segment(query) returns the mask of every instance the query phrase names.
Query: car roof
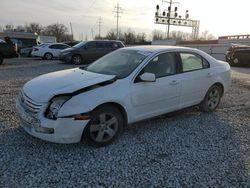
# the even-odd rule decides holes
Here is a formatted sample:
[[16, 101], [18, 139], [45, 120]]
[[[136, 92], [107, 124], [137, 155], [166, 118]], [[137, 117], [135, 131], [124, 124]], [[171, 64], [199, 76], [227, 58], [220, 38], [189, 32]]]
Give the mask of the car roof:
[[117, 42], [122, 43], [122, 41], [116, 40], [91, 40], [89, 41], [85, 41], [88, 42]]
[[139, 46], [127, 47], [124, 49], [131, 49], [141, 51], [150, 52], [155, 53], [163, 51], [176, 51], [181, 50], [196, 51], [192, 48], [185, 47], [175, 46], [168, 46], [164, 45], [166, 46], [160, 45], [148, 45], [146, 46]]

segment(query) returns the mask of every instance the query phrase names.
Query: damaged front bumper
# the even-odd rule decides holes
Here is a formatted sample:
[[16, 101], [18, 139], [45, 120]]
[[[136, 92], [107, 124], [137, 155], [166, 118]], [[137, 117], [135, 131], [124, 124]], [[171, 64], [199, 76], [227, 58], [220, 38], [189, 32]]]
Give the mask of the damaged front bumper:
[[19, 101], [17, 101], [16, 106], [21, 123], [21, 125], [26, 132], [33, 136], [41, 139], [44, 140], [56, 143], [76, 143], [81, 141], [83, 131], [89, 120], [76, 120], [72, 117], [66, 118], [57, 118], [57, 120], [51, 120], [44, 117], [41, 114], [36, 117], [29, 113], [20, 105]]

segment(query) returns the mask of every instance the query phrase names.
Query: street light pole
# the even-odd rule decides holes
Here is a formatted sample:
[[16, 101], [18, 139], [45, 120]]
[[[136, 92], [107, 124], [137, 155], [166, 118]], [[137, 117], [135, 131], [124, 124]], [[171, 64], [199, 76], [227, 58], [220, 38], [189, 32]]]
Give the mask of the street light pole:
[[167, 39], [171, 38], [169, 37], [170, 33], [170, 28], [171, 22], [170, 24], [171, 17], [172, 5], [175, 4], [179, 4], [179, 2], [174, 2], [171, 0], [170, 1], [162, 0], [162, 2], [165, 2], [169, 4], [168, 11], [168, 17], [167, 15], [168, 19], [168, 22], [167, 27], [168, 25], [167, 30]]
[[170, 0], [169, 4], [170, 4], [168, 12], [169, 13], [168, 26], [167, 35], [167, 39], [169, 39], [170, 25], [171, 9], [172, 5], [172, 0]]

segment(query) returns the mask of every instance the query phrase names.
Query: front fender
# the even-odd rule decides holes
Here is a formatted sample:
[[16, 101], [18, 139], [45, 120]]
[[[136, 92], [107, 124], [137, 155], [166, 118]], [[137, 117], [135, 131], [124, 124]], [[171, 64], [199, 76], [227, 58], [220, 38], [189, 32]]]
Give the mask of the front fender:
[[[87, 113], [92, 111], [97, 107], [103, 104], [108, 103], [116, 103], [123, 107], [127, 113], [126, 103], [127, 95], [124, 88], [123, 90], [122, 86], [121, 89], [120, 89], [115, 86], [109, 85], [108, 86], [102, 87], [97, 88], [90, 91], [84, 92], [74, 96], [66, 102], [64, 104], [61, 108], [58, 115], [60, 117], [70, 116], [78, 114]], [[115, 87], [117, 92], [114, 95], [114, 88]]]

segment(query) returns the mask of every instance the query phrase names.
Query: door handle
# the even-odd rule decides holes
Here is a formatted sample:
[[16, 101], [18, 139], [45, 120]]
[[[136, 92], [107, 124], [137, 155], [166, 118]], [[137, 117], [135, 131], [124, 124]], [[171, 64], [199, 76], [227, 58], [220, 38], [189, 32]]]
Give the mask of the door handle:
[[170, 82], [170, 85], [176, 85], [180, 83], [179, 81], [175, 80], [174, 80]]
[[212, 77], [213, 75], [213, 73], [209, 73], [208, 72], [207, 77]]

